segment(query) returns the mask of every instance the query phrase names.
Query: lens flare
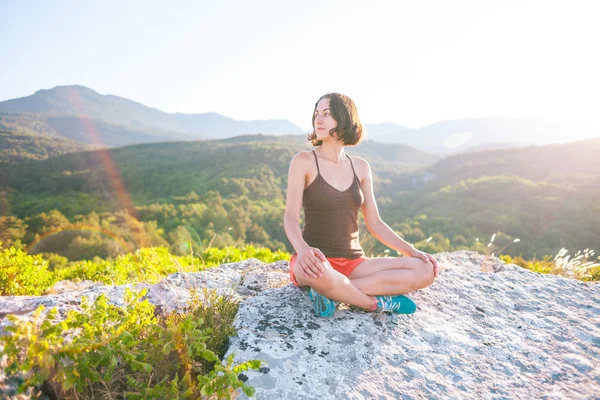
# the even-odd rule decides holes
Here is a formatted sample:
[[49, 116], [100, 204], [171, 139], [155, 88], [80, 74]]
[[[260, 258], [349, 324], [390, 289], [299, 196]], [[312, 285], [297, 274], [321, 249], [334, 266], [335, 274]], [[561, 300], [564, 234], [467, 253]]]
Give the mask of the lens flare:
[[[117, 197], [119, 204], [128, 211], [131, 216], [138, 220], [137, 211], [131, 197], [126, 189], [116, 164], [112, 158], [110, 149], [102, 149], [90, 153], [99, 157], [102, 164], [107, 175], [108, 181]], [[103, 146], [105, 146], [95, 126], [93, 121], [87, 114], [80, 97], [79, 92], [72, 88], [68, 88], [68, 97], [71, 104], [76, 111], [86, 134], [93, 144]], [[147, 245], [145, 238], [144, 232], [136, 227], [132, 227], [131, 231], [133, 232], [138, 247], [143, 247]]]
[[473, 133], [471, 132], [461, 132], [459, 133], [455, 133], [445, 138], [444, 142], [444, 146], [447, 148], [455, 148], [460, 146], [464, 144], [468, 141], [473, 137]]
[[130, 244], [126, 242], [120, 237], [107, 229], [96, 226], [84, 224], [75, 224], [57, 228], [45, 233], [37, 238], [26, 247], [25, 251], [28, 252], [45, 239], [64, 232], [81, 231], [87, 231], [99, 233], [110, 238], [120, 245], [122, 249], [129, 253], [136, 251]]

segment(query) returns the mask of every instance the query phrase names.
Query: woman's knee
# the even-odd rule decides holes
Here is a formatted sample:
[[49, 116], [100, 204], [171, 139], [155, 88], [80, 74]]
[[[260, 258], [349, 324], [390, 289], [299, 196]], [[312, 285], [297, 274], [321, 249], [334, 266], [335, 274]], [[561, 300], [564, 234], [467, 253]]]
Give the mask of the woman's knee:
[[322, 262], [321, 264], [323, 269], [321, 276], [314, 277], [309, 275], [308, 277], [304, 275], [302, 268], [297, 264], [294, 265], [294, 274], [298, 282], [303, 286], [309, 286], [314, 288], [319, 291], [320, 290], [327, 290], [335, 285], [334, 278], [333, 269], [328, 262]]
[[431, 261], [426, 262], [419, 259], [419, 263], [415, 272], [415, 278], [416, 282], [415, 283], [419, 288], [423, 288], [428, 286], [432, 284], [435, 280], [434, 271], [434, 267]]
[[312, 278], [312, 282], [310, 286], [319, 291], [326, 291], [335, 287], [337, 281], [336, 279], [335, 272], [329, 263], [323, 263], [323, 272], [322, 276], [316, 278]]

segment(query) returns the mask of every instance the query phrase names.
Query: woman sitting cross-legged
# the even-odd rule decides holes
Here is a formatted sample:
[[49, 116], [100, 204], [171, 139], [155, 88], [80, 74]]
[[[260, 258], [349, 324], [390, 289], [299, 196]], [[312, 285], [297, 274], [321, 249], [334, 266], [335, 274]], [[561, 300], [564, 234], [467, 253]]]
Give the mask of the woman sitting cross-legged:
[[[309, 294], [317, 316], [331, 316], [335, 310], [336, 302], [342, 302], [370, 311], [391, 311], [399, 313], [413, 313], [416, 309], [415, 303], [403, 294], [431, 285], [438, 274], [437, 262], [431, 255], [416, 249], [402, 239], [380, 218], [373, 192], [372, 174], [368, 162], [361, 158], [348, 156], [344, 151], [345, 146], [352, 146], [361, 142], [363, 130], [354, 102], [347, 96], [337, 93], [330, 93], [321, 97], [315, 106], [313, 117], [313, 131], [308, 138], [316, 148], [311, 151], [302, 151], [294, 156], [289, 166], [287, 195], [284, 226], [288, 238], [294, 249], [290, 264], [290, 279], [298, 287], [309, 287]], [[367, 258], [359, 242], [358, 227], [358, 212], [360, 208], [368, 229], [380, 242], [406, 256], [398, 257]], [[305, 215], [304, 227], [301, 231], [299, 220], [302, 207]]]

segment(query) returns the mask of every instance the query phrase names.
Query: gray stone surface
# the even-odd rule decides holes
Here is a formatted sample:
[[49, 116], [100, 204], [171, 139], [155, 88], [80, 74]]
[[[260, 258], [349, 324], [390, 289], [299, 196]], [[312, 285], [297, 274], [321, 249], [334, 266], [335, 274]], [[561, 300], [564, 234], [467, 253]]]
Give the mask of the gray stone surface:
[[257, 389], [256, 399], [429, 399], [578, 398], [600, 398], [600, 285], [580, 282], [555, 276], [537, 274], [475, 253], [462, 251], [437, 255], [442, 270], [434, 285], [409, 295], [419, 304], [414, 315], [373, 314], [342, 306], [331, 318], [315, 318], [305, 292], [292, 286], [264, 291], [243, 303], [236, 320], [239, 335], [233, 338], [229, 351], [235, 353], [237, 362], [258, 358], [268, 363], [262, 371], [245, 373], [249, 383]]

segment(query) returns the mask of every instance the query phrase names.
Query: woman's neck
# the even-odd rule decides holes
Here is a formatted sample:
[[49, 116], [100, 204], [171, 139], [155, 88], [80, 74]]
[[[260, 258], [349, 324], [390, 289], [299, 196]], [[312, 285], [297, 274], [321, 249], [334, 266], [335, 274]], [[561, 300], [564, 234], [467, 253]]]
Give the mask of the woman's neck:
[[320, 157], [328, 160], [334, 163], [338, 164], [344, 161], [345, 157], [345, 154], [343, 145], [338, 145], [336, 144], [327, 146], [324, 142], [319, 148], [315, 150], [316, 154]]

